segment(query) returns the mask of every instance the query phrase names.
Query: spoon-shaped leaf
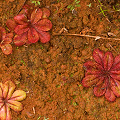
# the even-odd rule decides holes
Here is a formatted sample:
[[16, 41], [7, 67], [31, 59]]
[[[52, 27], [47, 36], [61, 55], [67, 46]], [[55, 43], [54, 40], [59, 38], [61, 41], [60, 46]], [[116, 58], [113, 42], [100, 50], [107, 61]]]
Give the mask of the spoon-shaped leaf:
[[8, 106], [15, 111], [21, 111], [23, 108], [22, 104], [20, 102], [13, 100], [8, 100]]
[[11, 100], [20, 101], [26, 98], [26, 92], [22, 90], [17, 90], [12, 94], [11, 99]]

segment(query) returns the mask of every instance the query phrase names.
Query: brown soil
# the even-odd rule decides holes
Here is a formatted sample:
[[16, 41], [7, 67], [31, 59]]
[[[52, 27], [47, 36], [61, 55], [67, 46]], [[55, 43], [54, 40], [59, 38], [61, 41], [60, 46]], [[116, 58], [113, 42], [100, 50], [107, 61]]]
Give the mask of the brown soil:
[[[51, 10], [51, 14], [50, 19], [53, 23], [53, 27], [51, 31], [51, 40], [48, 44], [43, 44], [39, 42], [28, 46], [16, 47], [13, 43], [13, 53], [7, 56], [3, 54], [0, 49], [0, 81], [4, 82], [6, 79], [10, 79], [16, 83], [17, 89], [21, 89], [27, 92], [27, 97], [22, 103], [24, 106], [24, 110], [20, 112], [16, 112], [12, 110], [12, 114], [13, 120], [47, 120], [48, 117], [51, 120], [115, 120], [120, 119], [120, 98], [117, 98], [115, 102], [110, 103], [103, 97], [95, 97], [93, 93], [93, 87], [89, 88], [84, 88], [81, 83], [82, 78], [84, 77], [84, 73], [83, 64], [86, 60], [92, 59], [92, 53], [93, 49], [98, 48], [105, 51], [112, 51], [115, 56], [120, 53], [119, 47], [120, 45], [120, 41], [111, 40], [103, 39], [96, 40], [93, 38], [82, 37], [72, 36], [53, 36], [53, 33], [57, 33], [63, 28], [67, 29], [69, 33], [79, 33], [98, 36], [103, 36], [108, 37], [108, 33], [113, 33], [120, 39], [120, 11], [116, 11], [113, 9], [113, 5], [116, 9], [120, 9], [120, 1], [118, 0], [117, 3], [113, 0], [111, 2], [107, 2], [107, 0], [100, 0], [103, 4], [102, 9], [108, 11], [105, 11], [105, 16], [101, 13], [99, 4], [98, 0], [80, 0], [80, 7], [77, 7], [72, 11], [66, 7], [71, 4], [72, 4], [73, 0], [40, 0], [40, 7], [46, 7]], [[24, 4], [24, 0], [0, 0], [0, 26], [6, 27], [5, 23], [7, 19], [12, 18], [16, 15]], [[27, 3], [32, 1], [28, 0]], [[91, 4], [91, 6], [87, 6]]]

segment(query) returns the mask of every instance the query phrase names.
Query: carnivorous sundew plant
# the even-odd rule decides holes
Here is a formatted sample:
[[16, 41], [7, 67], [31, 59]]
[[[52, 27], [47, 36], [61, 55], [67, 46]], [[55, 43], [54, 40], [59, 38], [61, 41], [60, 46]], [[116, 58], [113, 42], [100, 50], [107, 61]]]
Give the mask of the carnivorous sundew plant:
[[93, 55], [94, 61], [86, 61], [88, 62], [84, 63], [84, 67], [86, 71], [85, 76], [82, 81], [83, 86], [86, 87], [94, 86], [94, 95], [99, 97], [100, 96], [105, 95], [105, 98], [109, 101], [115, 101], [116, 97], [120, 97], [120, 54], [114, 58], [113, 54], [112, 53], [107, 51], [107, 52], [104, 53], [104, 52], [98, 49], [96, 49], [93, 51]]
[[26, 92], [25, 92], [22, 90], [16, 90], [14, 93], [15, 88], [15, 84], [11, 81], [10, 80], [6, 81], [3, 85], [3, 83], [0, 83], [0, 120], [11, 120], [11, 115], [10, 108], [14, 110], [15, 111], [21, 111], [23, 108], [22, 104], [18, 101], [21, 101], [26, 98]]
[[9, 20], [7, 21], [7, 25], [10, 30], [13, 30], [14, 28], [14, 31], [16, 34], [14, 38], [13, 39], [13, 40], [15, 44], [15, 45], [20, 46], [25, 44], [26, 43], [28, 44], [35, 43], [40, 39], [41, 42], [44, 43], [48, 42], [50, 39], [50, 33], [48, 31], [52, 28], [52, 24], [50, 20], [48, 19], [47, 19], [50, 15], [50, 10], [46, 8], [42, 8], [32, 9], [31, 8], [29, 5], [25, 5], [24, 8], [25, 12], [22, 14], [18, 14], [18, 15], [14, 17], [14, 21], [15, 21], [16, 25], [13, 25], [14, 22], [13, 21]]

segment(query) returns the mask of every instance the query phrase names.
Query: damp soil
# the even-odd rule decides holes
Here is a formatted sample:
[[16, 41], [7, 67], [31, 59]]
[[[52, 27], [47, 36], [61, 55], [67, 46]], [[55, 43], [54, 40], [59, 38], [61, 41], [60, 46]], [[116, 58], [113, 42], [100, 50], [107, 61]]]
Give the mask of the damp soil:
[[[0, 81], [3, 82], [10, 78], [16, 85], [16, 89], [21, 89], [27, 92], [27, 98], [21, 102], [25, 108], [20, 112], [16, 112], [11, 109], [12, 115], [12, 120], [49, 120], [69, 120], [115, 120], [120, 119], [120, 98], [118, 98], [113, 102], [109, 102], [103, 97], [95, 97], [93, 93], [93, 87], [88, 88], [84, 88], [81, 83], [83, 77], [85, 72], [83, 67], [83, 63], [88, 60], [93, 59], [92, 52], [95, 48], [99, 48], [104, 51], [112, 51], [115, 56], [120, 53], [120, 41], [111, 40], [105, 39], [100, 39], [96, 40], [93, 38], [73, 36], [54, 36], [53, 33], [57, 33], [63, 28], [65, 28], [64, 33], [72, 33], [90, 35], [96, 36], [113, 37], [120, 38], [120, 1], [112, 0], [80, 0], [80, 7], [75, 7], [75, 9], [71, 11], [67, 6], [73, 3], [73, 0], [39, 0], [40, 4], [38, 7], [45, 7], [49, 8], [51, 12], [51, 16], [48, 18], [53, 22], [53, 27], [50, 32], [51, 36], [51, 39], [49, 43], [43, 44], [40, 41], [34, 44], [17, 47], [12, 43], [13, 49], [12, 55], [5, 56], [0, 49]], [[12, 18], [19, 13], [19, 11], [22, 7], [25, 1], [26, 0], [0, 0], [0, 25], [6, 28], [6, 24], [5, 23], [7, 19]], [[101, 12], [100, 7], [104, 10], [104, 14]], [[33, 2], [31, 0], [27, 0], [26, 3]], [[99, 1], [101, 1], [102, 4], [101, 7]]]

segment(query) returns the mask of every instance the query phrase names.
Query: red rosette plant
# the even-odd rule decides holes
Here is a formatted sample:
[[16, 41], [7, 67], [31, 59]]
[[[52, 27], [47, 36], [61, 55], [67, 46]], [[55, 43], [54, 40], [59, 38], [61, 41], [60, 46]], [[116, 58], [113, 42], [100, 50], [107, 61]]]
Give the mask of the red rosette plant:
[[112, 53], [110, 52], [106, 52], [104, 55], [104, 52], [98, 49], [96, 49], [93, 51], [93, 55], [94, 61], [86, 61], [88, 62], [84, 63], [84, 66], [86, 70], [85, 76], [82, 81], [83, 86], [85, 87], [89, 87], [93, 85], [94, 87], [94, 95], [99, 97], [100, 96], [105, 95], [105, 97], [107, 100], [112, 102], [113, 101], [117, 98], [115, 97], [120, 97], [120, 55], [119, 55], [114, 58]]
[[50, 33], [48, 31], [52, 28], [52, 24], [50, 20], [48, 19], [46, 19], [50, 16], [50, 12], [49, 9], [45, 8], [43, 8], [31, 9], [31, 7], [27, 5], [24, 6], [25, 11], [24, 14], [18, 14], [18, 15], [14, 17], [14, 20], [16, 24], [14, 24], [14, 22], [9, 20], [8, 22], [7, 20], [7, 25], [10, 30], [13, 30], [14, 28], [14, 31], [16, 34], [14, 38], [14, 41], [15, 45], [20, 46], [25, 44], [26, 43], [28, 44], [35, 43], [40, 39], [41, 42], [44, 43], [48, 42], [50, 39]]
[[6, 81], [3, 85], [3, 83], [0, 83], [0, 120], [11, 120], [11, 115], [10, 108], [14, 110], [15, 111], [20, 111], [24, 108], [23, 107], [21, 103], [18, 101], [21, 101], [26, 98], [26, 93], [22, 90], [16, 90], [14, 93], [15, 85], [12, 81], [8, 80], [10, 81]]
[[7, 33], [6, 35], [6, 32], [4, 28], [0, 27], [0, 48], [2, 49], [3, 53], [7, 55], [12, 53], [12, 46], [10, 44], [12, 41], [13, 33]]

